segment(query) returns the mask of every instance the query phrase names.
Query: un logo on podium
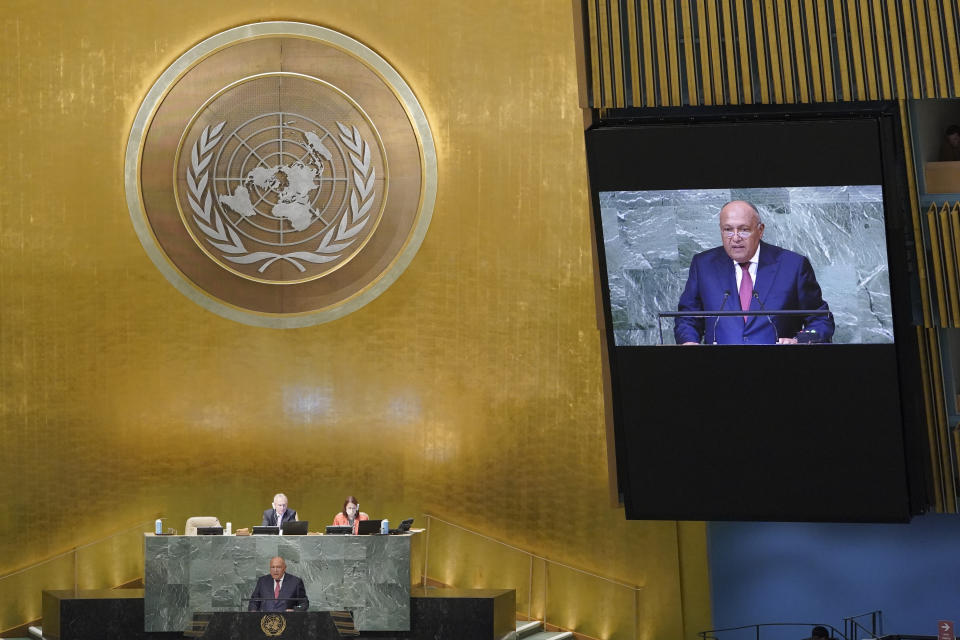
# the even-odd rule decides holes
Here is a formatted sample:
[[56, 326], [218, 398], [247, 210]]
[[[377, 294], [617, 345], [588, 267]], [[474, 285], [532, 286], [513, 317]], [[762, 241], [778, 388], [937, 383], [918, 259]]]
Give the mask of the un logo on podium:
[[267, 614], [262, 617], [260, 625], [261, 629], [265, 636], [270, 637], [277, 637], [281, 635], [286, 628], [286, 619], [281, 614]]
[[270, 22], [235, 28], [202, 41], [167, 68], [145, 98], [131, 129], [125, 167], [128, 206], [137, 235], [153, 262], [172, 284], [194, 301], [223, 316], [250, 324], [273, 327], [305, 326], [338, 318], [378, 297], [412, 261], [429, 224], [437, 187], [436, 153], [427, 119], [411, 89], [388, 63], [364, 45], [332, 30], [300, 23]]

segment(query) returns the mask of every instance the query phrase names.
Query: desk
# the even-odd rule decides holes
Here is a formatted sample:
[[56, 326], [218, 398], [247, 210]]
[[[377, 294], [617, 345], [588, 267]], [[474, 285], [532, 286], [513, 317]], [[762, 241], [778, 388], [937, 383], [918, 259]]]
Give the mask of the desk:
[[245, 609], [258, 577], [268, 573], [270, 558], [279, 555], [285, 559], [288, 572], [304, 580], [311, 610], [352, 610], [359, 631], [405, 631], [410, 629], [410, 555], [412, 534], [381, 536], [158, 536], [147, 533], [145, 537], [144, 605], [145, 631], [182, 631], [187, 628], [194, 612], [240, 611]]

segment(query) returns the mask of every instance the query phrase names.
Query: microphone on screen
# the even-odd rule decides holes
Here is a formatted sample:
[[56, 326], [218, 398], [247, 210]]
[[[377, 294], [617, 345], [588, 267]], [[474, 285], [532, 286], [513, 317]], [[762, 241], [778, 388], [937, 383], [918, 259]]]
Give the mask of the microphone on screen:
[[[772, 320], [768, 314], [767, 316], [763, 316], [767, 319], [774, 331], [775, 336], [775, 340], [774, 344], [779, 343], [779, 337], [776, 325]], [[762, 311], [766, 312], [766, 310], [755, 289], [752, 293], [752, 297], [757, 301]]]
[[[718, 324], [721, 317], [718, 315], [715, 320], [713, 329], [714, 333], [714, 339], [713, 344], [716, 345], [717, 343], [717, 337], [716, 333]], [[725, 290], [723, 297], [722, 302], [718, 311], [722, 311], [726, 301], [730, 294], [730, 290]]]

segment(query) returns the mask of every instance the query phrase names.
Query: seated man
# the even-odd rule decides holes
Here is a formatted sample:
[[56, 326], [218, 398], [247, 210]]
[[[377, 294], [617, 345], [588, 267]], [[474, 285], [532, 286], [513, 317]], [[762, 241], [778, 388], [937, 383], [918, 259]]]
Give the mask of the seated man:
[[309, 603], [303, 583], [299, 577], [286, 573], [286, 564], [283, 558], [278, 556], [271, 559], [270, 564], [270, 573], [259, 578], [250, 599], [248, 611], [304, 611], [308, 609]]
[[273, 501], [272, 508], [264, 511], [261, 526], [280, 526], [282, 522], [297, 521], [297, 516], [296, 511], [288, 508], [288, 499], [283, 493], [279, 493], [274, 496]]

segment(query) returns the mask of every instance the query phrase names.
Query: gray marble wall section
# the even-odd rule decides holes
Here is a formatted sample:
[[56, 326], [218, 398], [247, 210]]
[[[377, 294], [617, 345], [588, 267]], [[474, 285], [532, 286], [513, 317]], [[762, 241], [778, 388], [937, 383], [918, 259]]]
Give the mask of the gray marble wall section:
[[243, 611], [259, 576], [267, 574], [270, 558], [279, 555], [285, 559], [288, 572], [304, 580], [311, 610], [351, 610], [360, 631], [410, 630], [410, 535], [372, 536], [155, 536], [148, 533], [145, 537], [145, 631], [184, 631], [195, 611]]
[[[834, 343], [888, 343], [893, 341], [892, 317], [881, 187], [876, 185], [816, 187], [603, 192], [599, 195], [615, 345], [653, 345], [659, 343], [658, 312], [676, 311], [692, 257], [697, 253], [721, 245], [718, 210], [730, 200], [745, 199], [759, 207], [765, 227], [763, 240], [809, 257], [826, 300], [834, 314], [837, 327]], [[662, 320], [664, 343], [674, 344], [672, 319]]]

